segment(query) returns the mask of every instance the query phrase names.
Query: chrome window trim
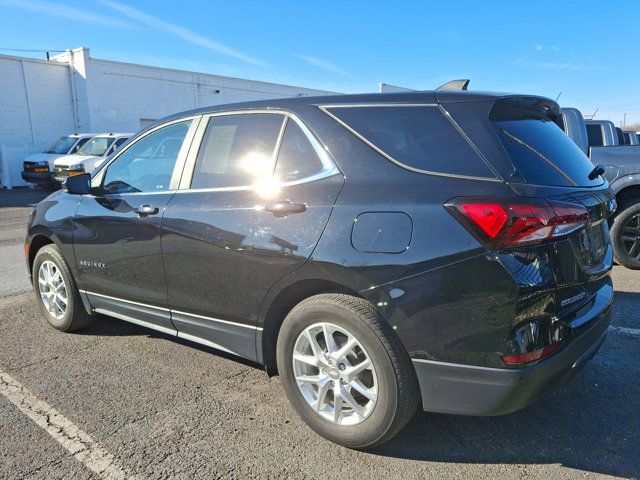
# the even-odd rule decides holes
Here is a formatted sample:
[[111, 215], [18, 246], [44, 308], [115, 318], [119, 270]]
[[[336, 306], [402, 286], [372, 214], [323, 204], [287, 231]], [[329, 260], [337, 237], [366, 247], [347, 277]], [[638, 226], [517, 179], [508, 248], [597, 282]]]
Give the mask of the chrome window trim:
[[300, 128], [311, 144], [322, 164], [322, 169], [310, 176], [295, 181], [279, 183], [280, 187], [285, 187], [303, 184], [323, 179], [341, 173], [335, 163], [331, 158], [327, 150], [299, 117], [295, 114], [289, 111], [274, 109], [245, 109], [216, 112], [203, 115], [200, 124], [193, 141], [193, 147], [190, 151], [185, 166], [185, 170], [176, 193], [246, 191], [255, 189], [255, 185], [245, 185], [225, 187], [191, 188], [191, 182], [194, 172], [198, 153], [201, 147], [207, 127], [212, 117], [249, 114], [275, 114], [284, 116], [283, 124], [274, 151], [272, 170], [275, 171], [276, 163], [285, 129], [289, 119], [293, 120]]
[[101, 185], [107, 168], [134, 145], [147, 136], [163, 128], [176, 124], [191, 121], [191, 123], [177, 157], [168, 190], [156, 192], [132, 192], [109, 194], [104, 196], [120, 195], [118, 196], [143, 195], [156, 194], [174, 192], [179, 188], [179, 184], [183, 171], [185, 162], [191, 149], [202, 115], [193, 115], [169, 121], [156, 126], [137, 137], [131, 142], [125, 142], [121, 149], [115, 152], [114, 157], [105, 162], [92, 174], [91, 187], [97, 187]]
[[439, 104], [435, 103], [363, 103], [359, 104], [337, 104], [319, 105], [318, 108], [327, 115], [345, 128], [375, 151], [388, 160], [400, 167], [407, 170], [418, 173], [442, 177], [484, 181], [493, 182], [502, 182], [502, 181], [493, 167], [489, 166], [484, 156], [480, 155], [474, 144], [470, 141], [466, 135], [462, 135], [463, 138], [474, 152], [479, 155], [482, 161], [496, 177], [495, 178], [474, 176], [439, 172], [421, 169], [410, 166], [392, 157], [346, 123], [330, 112], [329, 109], [344, 108], [387, 107], [423, 107], [438, 108], [456, 131], [460, 134], [460, 129], [458, 125], [453, 122], [451, 117]]

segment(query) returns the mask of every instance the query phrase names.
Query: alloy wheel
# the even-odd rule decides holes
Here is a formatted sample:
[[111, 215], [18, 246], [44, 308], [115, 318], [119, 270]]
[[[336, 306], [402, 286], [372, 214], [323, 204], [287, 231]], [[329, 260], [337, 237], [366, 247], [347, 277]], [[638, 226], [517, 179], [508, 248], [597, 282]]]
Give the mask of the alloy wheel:
[[67, 290], [65, 282], [57, 265], [50, 260], [46, 260], [40, 266], [38, 274], [38, 283], [41, 299], [46, 310], [53, 319], [58, 320], [63, 318], [67, 309]]
[[378, 387], [376, 373], [372, 360], [366, 350], [354, 335], [343, 328], [330, 323], [315, 323], [307, 328], [297, 337], [293, 352], [293, 370], [299, 390], [311, 408], [324, 418], [338, 425], [354, 425], [362, 422], [373, 412], [378, 396]]
[[626, 252], [633, 258], [640, 261], [640, 212], [628, 219], [626, 223], [622, 227], [621, 239]]

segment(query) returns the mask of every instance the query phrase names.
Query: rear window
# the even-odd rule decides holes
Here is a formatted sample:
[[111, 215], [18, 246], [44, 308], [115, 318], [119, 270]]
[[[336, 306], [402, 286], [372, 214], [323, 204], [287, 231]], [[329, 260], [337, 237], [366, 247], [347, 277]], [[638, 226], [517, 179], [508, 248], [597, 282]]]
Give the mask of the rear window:
[[587, 130], [589, 146], [604, 146], [604, 141], [602, 129], [601, 125], [586, 124]]
[[427, 173], [449, 174], [476, 177], [496, 178], [494, 174], [438, 107], [422, 106], [358, 106], [354, 107], [327, 107], [326, 110], [391, 160], [409, 167]]
[[501, 142], [514, 166], [520, 173], [527, 183], [541, 185], [583, 187], [602, 185], [603, 181], [601, 177], [589, 181], [588, 176], [594, 166], [582, 151], [552, 120], [542, 118], [527, 118], [515, 120], [502, 120], [493, 122]]

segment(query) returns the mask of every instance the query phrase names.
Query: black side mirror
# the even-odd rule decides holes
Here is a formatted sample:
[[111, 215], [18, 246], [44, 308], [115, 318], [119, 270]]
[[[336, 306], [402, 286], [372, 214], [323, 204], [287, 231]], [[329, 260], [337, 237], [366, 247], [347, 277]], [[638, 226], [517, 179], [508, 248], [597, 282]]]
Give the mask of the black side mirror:
[[83, 173], [85, 174], [76, 175], [68, 177], [65, 181], [64, 186], [69, 194], [73, 194], [82, 195], [90, 193], [91, 189], [90, 181], [91, 181], [91, 173]]

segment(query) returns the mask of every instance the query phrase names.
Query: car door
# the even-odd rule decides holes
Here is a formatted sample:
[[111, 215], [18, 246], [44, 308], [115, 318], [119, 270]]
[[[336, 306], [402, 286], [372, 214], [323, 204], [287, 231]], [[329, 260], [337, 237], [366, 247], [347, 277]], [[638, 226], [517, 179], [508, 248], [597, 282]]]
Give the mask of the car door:
[[295, 116], [271, 112], [232, 113], [212, 116], [202, 120], [200, 127], [202, 138], [199, 149], [187, 164], [180, 189], [168, 204], [163, 220], [162, 249], [167, 274], [168, 300], [174, 324], [180, 336], [212, 345], [255, 360], [256, 320], [259, 306], [269, 288], [282, 277], [302, 266], [310, 256], [324, 228], [344, 180], [318, 141]]
[[145, 134], [121, 152], [92, 178], [92, 194], [83, 196], [74, 220], [74, 248], [79, 271], [79, 285], [96, 311], [176, 332], [172, 328], [167, 302], [166, 280], [162, 261], [160, 239], [162, 213], [178, 186], [188, 149], [196, 129], [198, 118], [192, 118], [163, 125]]

